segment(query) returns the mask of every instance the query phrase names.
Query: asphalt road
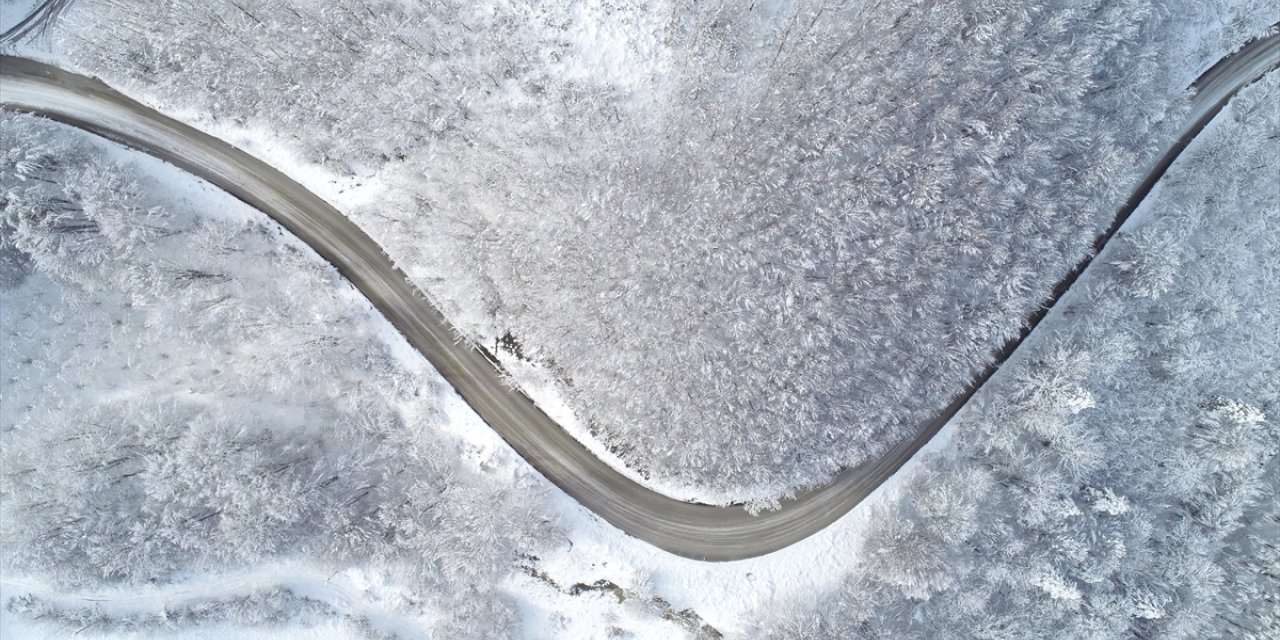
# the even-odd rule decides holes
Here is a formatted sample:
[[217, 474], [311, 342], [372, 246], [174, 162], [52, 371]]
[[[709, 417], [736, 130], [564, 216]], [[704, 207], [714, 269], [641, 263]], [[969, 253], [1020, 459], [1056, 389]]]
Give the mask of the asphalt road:
[[[827, 485], [783, 502], [781, 509], [752, 516], [740, 507], [720, 507], [676, 500], [642, 487], [603, 463], [542, 412], [525, 394], [509, 388], [485, 353], [459, 341], [455, 330], [383, 253], [379, 245], [332, 206], [280, 172], [237, 148], [163, 115], [116, 92], [102, 82], [30, 60], [6, 56], [0, 59], [0, 102], [5, 108], [35, 113], [84, 129], [170, 162], [214, 184], [274, 218], [340, 270], [437, 369], [471, 407], [525, 459], [566, 493], [624, 532], [679, 555], [702, 560], [723, 561], [753, 557], [780, 549], [819, 531], [848, 512], [901, 467], [950, 420], [1033, 330], [1091, 261], [1085, 260], [1062, 281], [1018, 336], [996, 351], [996, 364], [980, 374], [936, 418], [921, 426], [915, 438], [899, 443], [879, 459], [845, 471]], [[1102, 248], [1186, 145], [1238, 90], [1280, 64], [1280, 35], [1256, 41], [1213, 68], [1196, 83], [1197, 92], [1188, 124], [1094, 246]]]

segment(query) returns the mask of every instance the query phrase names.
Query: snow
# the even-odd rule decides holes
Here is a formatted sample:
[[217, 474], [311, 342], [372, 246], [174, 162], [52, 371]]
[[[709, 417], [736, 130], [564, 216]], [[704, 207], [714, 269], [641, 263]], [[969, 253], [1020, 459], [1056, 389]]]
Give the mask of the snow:
[[[344, 175], [328, 167], [303, 160], [280, 133], [249, 124], [210, 117], [206, 112], [157, 101], [142, 87], [121, 86], [123, 93], [177, 120], [190, 125], [254, 155], [348, 214], [377, 202], [395, 187], [386, 183], [386, 174]], [[598, 1], [575, 6], [573, 27], [565, 32], [579, 55], [565, 57], [560, 70], [572, 78], [604, 78], [656, 101], [659, 92], [654, 87], [665, 74], [670, 61], [656, 34], [636, 35], [637, 25], [624, 21], [634, 13], [614, 10]], [[551, 372], [542, 367], [498, 354], [519, 387], [581, 443], [616, 470], [640, 484], [670, 497], [724, 505], [733, 501], [727, 494], [712, 493], [704, 488], [670, 482], [656, 482], [628, 466], [590, 432], [567, 403]], [[204, 181], [190, 180], [180, 169], [144, 154], [138, 154], [117, 145], [104, 145], [111, 153], [137, 163], [142, 169], [161, 178], [155, 185], [184, 185], [175, 191], [171, 186], [156, 191], [174, 191], [174, 204], [184, 204], [201, 199], [230, 200], [234, 199]], [[50, 50], [39, 42], [23, 41], [15, 49], [18, 54], [71, 70], [78, 68], [60, 52]], [[387, 342], [404, 365], [415, 361], [408, 356], [412, 349], [384, 319], [370, 308], [370, 320], [384, 338], [396, 337]], [[495, 339], [502, 331], [490, 317], [453, 318], [454, 325], [470, 327], [489, 335], [470, 336], [483, 343]], [[496, 435], [482, 436], [463, 418], [456, 431], [483, 451], [501, 439]], [[218, 207], [236, 219], [257, 218], [257, 214], [236, 203]], [[456, 410], [456, 394], [450, 393], [442, 398]], [[360, 220], [352, 218], [369, 232], [377, 231]], [[399, 265], [412, 275], [416, 271], [409, 265]], [[432, 377], [438, 377], [423, 360]], [[481, 431], [491, 431], [480, 421]]]
[[[383, 175], [345, 176], [322, 165], [305, 162], [273, 133], [253, 127], [210, 118], [203, 113], [150, 103], [142, 96], [130, 93], [132, 97], [177, 120], [193, 126], [256, 156], [345, 212], [350, 212], [375, 202], [392, 187], [385, 183]], [[728, 494], [711, 492], [705, 488], [648, 478], [613, 454], [603, 442], [594, 436], [565, 400], [559, 384], [548, 369], [499, 351], [497, 355], [515, 383], [545, 412], [563, 426], [572, 436], [613, 468], [639, 484], [670, 497], [716, 504], [730, 504], [733, 500]], [[370, 308], [370, 319], [403, 364], [413, 363], [412, 354], [430, 367], [399, 335], [387, 321]], [[484, 327], [490, 335], [472, 337], [486, 343], [501, 334], [492, 317], [453, 318], [455, 326]], [[190, 196], [231, 198], [203, 181], [193, 181], [200, 185], [197, 193], [189, 189], [185, 195]], [[149, 170], [177, 172], [182, 170], [145, 155], [138, 162]], [[461, 426], [455, 432], [470, 440], [484, 441], [489, 445], [501, 439], [495, 434], [490, 438], [475, 435], [473, 427]], [[108, 145], [131, 158], [142, 156], [115, 145]], [[241, 211], [243, 206], [226, 207], [229, 211]], [[480, 422], [486, 432], [492, 431]], [[448, 394], [444, 399], [452, 404]], [[608, 64], [622, 64], [613, 60]], [[352, 295], [359, 296], [352, 288]]]
[[519, 607], [523, 624], [523, 637], [530, 639], [589, 638], [606, 636], [610, 627], [628, 631], [635, 640], [667, 640], [688, 635], [688, 631], [674, 621], [654, 618], [653, 613], [637, 602], [619, 603], [613, 594], [606, 592], [587, 592], [577, 595], [571, 595], [550, 588], [535, 578], [515, 575], [505, 586], [510, 592], [519, 596]]
[[[308, 627], [257, 627], [224, 623], [162, 631], [101, 631], [93, 629], [86, 629], [75, 632], [75, 638], [87, 640], [225, 640], [230, 637], [239, 640], [368, 640], [368, 635], [339, 620], [327, 620]], [[54, 623], [34, 621], [0, 610], [0, 637], [8, 639], [39, 640], [65, 640], [68, 636], [68, 628]]]
[[[902, 487], [927, 454], [948, 455], [955, 423], [965, 418], [967, 407], [894, 476], [860, 506], [821, 532], [790, 547], [762, 557], [726, 563], [705, 563], [674, 556], [621, 533], [558, 491], [557, 516], [567, 527], [569, 543], [542, 556], [535, 566], [561, 587], [607, 579], [634, 593], [661, 595], [677, 610], [691, 609], [728, 636], [748, 633], [743, 624], [753, 613], [832, 590], [857, 562], [861, 530], [879, 512], [877, 506], [898, 502]], [[376, 573], [354, 569], [328, 575], [309, 562], [297, 560], [236, 574], [214, 573], [193, 576], [182, 583], [77, 596], [62, 594], [37, 581], [9, 576], [0, 581], [0, 602], [28, 591], [67, 601], [80, 599], [119, 613], [159, 610], [180, 598], [225, 598], [247, 590], [283, 586], [297, 594], [325, 602], [347, 616], [371, 616], [381, 628], [417, 635], [430, 619], [408, 617], [394, 609], [407, 592]], [[609, 625], [632, 631], [639, 638], [671, 638], [683, 632], [679, 624], [657, 619], [640, 605], [619, 606], [609, 593], [566, 594], [532, 577], [516, 573], [502, 587], [518, 599], [528, 637], [597, 637]], [[628, 25], [619, 24], [605, 6], [597, 2], [578, 6], [569, 36], [579, 54], [563, 67], [567, 77], [607, 77], [632, 90], [646, 86], [668, 63], [659, 52], [629, 41]], [[301, 161], [274, 133], [247, 125], [211, 120], [197, 112], [166, 110], [171, 115], [256, 154], [345, 211], [374, 203], [387, 187], [378, 176], [342, 176], [326, 167]], [[466, 443], [467, 461], [496, 480], [522, 485], [546, 483], [445, 384], [435, 392], [445, 429]], [[626, 466], [593, 436], [565, 402], [550, 371], [499, 352], [514, 381], [548, 413], [594, 453], [631, 479], [670, 496], [714, 501], [725, 496], [706, 495], [697, 488], [652, 482]], [[367, 636], [341, 618], [317, 621], [306, 627], [251, 628], [225, 623], [158, 633], [102, 632], [88, 628], [76, 637], [97, 638], [351, 638]], [[163, 162], [106, 144], [157, 177], [156, 190], [185, 210], [187, 203], [229, 198], [225, 194]], [[400, 366], [418, 379], [439, 380], [429, 363], [403, 340], [391, 325], [369, 306], [366, 323], [388, 347]], [[0, 637], [62, 638], [67, 628], [35, 622], [0, 609]], [[240, 206], [218, 207], [227, 216], [255, 216]], [[408, 419], [422, 411], [422, 403], [407, 403], [400, 408]], [[1128, 222], [1122, 234], [1145, 217], [1145, 205]], [[1078, 411], [1093, 405], [1086, 393], [1073, 407]], [[335, 294], [357, 299], [360, 295], [348, 286]], [[7, 4], [3, 26], [18, 14]], [[1058, 310], [1045, 323], [1058, 319]]]
[[[401, 591], [381, 583], [378, 576], [354, 570], [327, 573], [307, 562], [282, 562], [245, 571], [208, 573], [165, 585], [140, 587], [126, 587], [75, 594], [68, 594], [32, 578], [6, 576], [0, 580], [0, 601], [7, 603], [14, 597], [31, 595], [65, 610], [90, 610], [116, 617], [154, 616], [163, 618], [167, 612], [196, 605], [224, 602], [243, 596], [283, 588], [296, 595], [331, 607], [339, 616], [306, 621], [302, 626], [247, 627], [224, 622], [208, 626], [188, 627], [158, 634], [84, 629], [77, 637], [211, 638], [228, 636], [218, 634], [234, 630], [236, 637], [337, 638], [367, 638], [350, 620], [365, 620], [372, 629], [396, 635], [407, 640], [426, 637], [423, 631], [430, 617], [397, 613], [394, 608]], [[0, 637], [65, 638], [66, 626], [36, 623], [28, 618], [16, 615], [6, 607], [0, 614]]]
[[0, 32], [6, 31], [14, 26], [29, 14], [40, 4], [41, 0], [3, 0], [0, 4]]
[[756, 613], [797, 602], [811, 601], [822, 593], [834, 589], [858, 562], [862, 531], [868, 522], [882, 513], [879, 507], [900, 501], [902, 488], [928, 453], [945, 454], [956, 423], [967, 413], [963, 411], [897, 473], [875, 490], [863, 503], [820, 532], [784, 549], [756, 558], [720, 563], [702, 562], [676, 556], [622, 533], [561, 493], [560, 510], [570, 527], [568, 536], [571, 543], [542, 558], [537, 565], [559, 584], [590, 583], [606, 578], [626, 588], [645, 588], [669, 601], [676, 610], [693, 609], [709, 624], [730, 637], [738, 637], [751, 631], [742, 625]]
[[[622, 533], [557, 490], [557, 518], [567, 530], [570, 543], [543, 555], [535, 566], [562, 587], [605, 579], [640, 594], [661, 596], [676, 610], [693, 609], [710, 625], [730, 636], [747, 632], [741, 625], [757, 611], [832, 590], [856, 562], [861, 528], [876, 512], [875, 505], [895, 501], [899, 486], [919, 462], [918, 455], [898, 474], [874, 492], [863, 505], [824, 530], [786, 549], [758, 558], [724, 563], [704, 563], [669, 554]], [[639, 638], [672, 638], [687, 632], [677, 624], [655, 618], [652, 612], [631, 601], [620, 606], [607, 591], [570, 595], [518, 572], [503, 585], [518, 601], [528, 637], [593, 637], [609, 625], [629, 630]], [[238, 589], [275, 585], [336, 606], [341, 611], [363, 611], [395, 597], [396, 588], [356, 572], [324, 577], [306, 563], [268, 568], [248, 575], [210, 573], [151, 592], [95, 594], [91, 597], [140, 607], [156, 605], [180, 588], [204, 598], [228, 597]], [[181, 111], [169, 113], [264, 159], [345, 211], [373, 202], [384, 187], [377, 178], [341, 176], [323, 166], [303, 163], [270, 133]], [[463, 442], [466, 461], [495, 481], [522, 486], [548, 484], [466, 405], [451, 387], [440, 384], [435, 392], [440, 428]], [[614, 468], [648, 487], [678, 497], [716, 500], [698, 488], [654, 484], [626, 466], [590, 433], [562, 398], [550, 371], [501, 352], [497, 353], [512, 377], [547, 413]], [[221, 191], [164, 162], [103, 141], [100, 147], [139, 166], [154, 181], [146, 186], [182, 210], [213, 209], [239, 220], [262, 217]], [[416, 379], [438, 381], [438, 374], [374, 308], [364, 302], [364, 323], [386, 345], [400, 367]], [[289, 631], [291, 637], [333, 637], [325, 633], [351, 634], [350, 625], [330, 624]], [[159, 637], [188, 638], [214, 637], [221, 630], [246, 630], [221, 624]], [[399, 409], [410, 425], [424, 403], [403, 403]], [[952, 430], [946, 426], [925, 450], [943, 450]], [[30, 583], [5, 581], [4, 601], [17, 589], [32, 587]], [[360, 294], [348, 286], [330, 295], [362, 300]], [[22, 629], [44, 634], [43, 626], [33, 624]], [[205, 207], [189, 207], [192, 202], [213, 203]], [[280, 241], [298, 244], [285, 233]]]
[[[615, 87], [631, 92], [643, 89], [652, 90], [651, 83], [670, 75], [670, 51], [661, 46], [661, 40], [653, 33], [644, 32], [646, 28], [656, 31], [655, 24], [661, 24], [660, 17], [630, 10], [614, 11], [609, 2], [593, 1], [574, 4], [572, 12], [573, 23], [563, 34], [573, 46], [574, 54], [563, 58], [558, 66], [560, 74], [567, 80], [603, 80]], [[636, 19], [635, 23], [627, 22], [628, 17]], [[651, 6], [648, 13], [656, 13]]]
[[599, 439], [592, 435], [586, 425], [564, 398], [561, 386], [548, 369], [518, 358], [504, 350], [498, 350], [495, 354], [512, 381], [534, 401], [536, 405], [597, 457], [630, 480], [666, 496], [682, 500], [724, 505], [734, 503], [733, 498], [726, 493], [710, 491], [705, 488], [684, 484], [669, 478], [650, 478], [628, 465]]
[[[224, 601], [267, 589], [283, 589], [296, 596], [326, 604], [345, 618], [356, 618], [369, 627], [407, 638], [422, 637], [433, 621], [426, 613], [406, 617], [397, 608], [414, 597], [409, 585], [390, 581], [373, 569], [349, 569], [337, 574], [304, 559], [235, 573], [206, 570], [166, 585], [111, 589], [81, 595], [63, 593], [37, 579], [4, 575], [2, 603], [24, 593], [35, 593], [69, 610], [90, 608], [115, 616], [158, 614], [184, 604]], [[407, 425], [438, 426], [437, 414], [418, 419], [420, 412], [445, 411], [444, 423], [454, 426], [462, 439], [471, 441], [475, 468], [489, 470], [484, 458], [505, 445], [443, 381], [420, 354], [413, 350], [368, 301], [334, 273], [332, 282], [345, 284], [308, 294], [334, 303], [341, 314], [363, 314], [362, 322], [353, 323], [357, 334], [374, 334], [385, 342], [404, 376], [429, 392], [439, 391], [440, 409], [414, 398], [397, 403]], [[138, 181], [151, 200], [175, 211], [202, 217], [273, 225], [262, 215], [219, 190], [166, 163], [59, 125], [50, 128], [80, 139], [113, 162], [129, 168], [124, 172]], [[62, 289], [46, 276], [37, 272], [15, 288], [0, 292], [0, 303], [6, 315], [20, 312], [37, 299], [54, 309], [48, 321], [32, 321], [34, 335], [22, 335], [24, 340], [68, 347], [67, 329], [57, 332], [63, 312], [73, 315], [61, 302]], [[234, 402], [281, 428], [306, 424], [302, 406], [264, 404], [252, 398], [230, 398], [194, 392], [183, 396], [181, 401], [214, 404]], [[30, 623], [6, 611], [4, 636], [63, 637], [67, 627]], [[93, 387], [81, 400], [90, 404], [117, 396], [141, 398], [173, 392], [138, 385], [102, 392]], [[54, 388], [52, 376], [45, 380], [24, 380], [20, 385], [6, 384], [5, 397], [11, 398]], [[282, 244], [310, 253], [300, 241], [278, 229], [263, 241]], [[298, 637], [332, 637], [338, 627], [326, 620], [319, 631], [298, 631]], [[4, 401], [5, 412], [22, 412], [21, 403]], [[507, 485], [512, 480], [484, 473], [486, 481]], [[334, 271], [312, 253], [309, 260], [323, 270]], [[216, 358], [203, 353], [192, 351], [196, 360]], [[109, 299], [113, 294], [101, 291], [96, 303]], [[508, 465], [522, 473], [533, 473], [525, 466]], [[17, 417], [5, 416], [5, 423], [17, 422]], [[314, 286], [300, 280], [295, 286]]]
[[[859, 506], [816, 535], [777, 552], [761, 557], [726, 563], [704, 563], [680, 558], [622, 534], [562, 494], [560, 504], [572, 527], [569, 534], [572, 544], [542, 559], [539, 566], [558, 583], [588, 583], [607, 578], [627, 588], [642, 578], [677, 609], [691, 608], [728, 637], [750, 632], [741, 625], [754, 613], [788, 603], [817, 599], [818, 594], [833, 589], [857, 562], [862, 528], [881, 512], [879, 507], [900, 502], [903, 486], [931, 455], [953, 455], [952, 439], [958, 425], [966, 422], [973, 411], [980, 411], [982, 397], [979, 393], [918, 452], [900, 471], [884, 483]], [[507, 356], [502, 362], [526, 390], [558, 421], [567, 419], [568, 408], [560, 408], [550, 384], [532, 366]], [[1120, 229], [1122, 235], [1141, 227], [1156, 199], [1148, 198]], [[1095, 407], [1096, 401], [1088, 391], [1081, 388], [1079, 395], [1069, 398], [1066, 407], [1073, 414]], [[1063, 315], [1068, 305], [1058, 305], [1043, 322], [1047, 332], [1071, 322]], [[1004, 369], [993, 377], [995, 385], [1027, 354], [1015, 353]], [[1195, 138], [1185, 153], [1192, 154], [1210, 142], [1211, 134]], [[1205, 134], [1225, 125], [1220, 117], [1207, 126]], [[579, 421], [565, 421], [566, 428], [581, 429]], [[609, 460], [607, 451], [600, 456]]]

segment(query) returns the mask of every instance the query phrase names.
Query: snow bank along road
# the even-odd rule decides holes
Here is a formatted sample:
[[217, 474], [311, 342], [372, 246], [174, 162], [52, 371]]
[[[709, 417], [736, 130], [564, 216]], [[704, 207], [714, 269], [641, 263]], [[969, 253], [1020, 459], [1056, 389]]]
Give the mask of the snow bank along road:
[[[272, 167], [242, 151], [121, 95], [101, 82], [24, 58], [0, 57], [0, 103], [10, 109], [36, 113], [98, 134], [168, 161], [216, 185], [274, 218], [339, 269], [442, 374], [465, 401], [531, 464], [572, 497], [623, 531], [671, 552], [694, 559], [722, 561], [753, 557], [783, 548], [822, 529], [849, 511], [896, 471], [940, 430], [1013, 352], [1090, 262], [1086, 259], [1064, 278], [1019, 335], [996, 352], [995, 364], [979, 374], [936, 418], [921, 426], [915, 438], [897, 444], [882, 457], [841, 473], [832, 483], [783, 502], [780, 509], [753, 516], [740, 507], [722, 507], [674, 500], [637, 484], [602, 462], [548, 417], [522, 391], [509, 389], [487, 352], [459, 340], [457, 332], [372, 239], [328, 203]], [[1101, 249], [1183, 149], [1239, 89], [1280, 65], [1280, 33], [1250, 43], [1199, 78], [1189, 121], [1094, 247]]]

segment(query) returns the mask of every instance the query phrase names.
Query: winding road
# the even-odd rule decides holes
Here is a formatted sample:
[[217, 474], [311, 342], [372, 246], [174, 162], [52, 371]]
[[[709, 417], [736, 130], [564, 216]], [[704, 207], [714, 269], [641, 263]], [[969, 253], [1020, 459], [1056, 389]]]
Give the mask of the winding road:
[[[675, 554], [700, 560], [723, 561], [759, 556], [789, 545], [821, 530], [845, 514], [893, 474], [940, 430], [1021, 344], [1093, 260], [1083, 260], [1056, 287], [1037, 313], [1027, 319], [1022, 332], [995, 352], [995, 363], [980, 374], [934, 419], [921, 426], [914, 438], [897, 444], [881, 458], [842, 472], [829, 484], [782, 502], [780, 509], [753, 516], [739, 506], [723, 507], [678, 501], [641, 486], [601, 461], [546, 415], [524, 393], [510, 388], [486, 352], [459, 339], [459, 334], [372, 239], [335, 208], [293, 180], [249, 154], [126, 97], [100, 81], [27, 59], [5, 56], [0, 59], [0, 102], [5, 108], [34, 113], [84, 129], [172, 163], [220, 187], [281, 223], [346, 276], [456, 389], [463, 399], [528, 462], [581, 504], [625, 532]], [[1208, 71], [1198, 81], [1189, 120], [1094, 246], [1098, 254], [1186, 146], [1238, 90], [1280, 65], [1280, 35], [1274, 34], [1252, 42]]]

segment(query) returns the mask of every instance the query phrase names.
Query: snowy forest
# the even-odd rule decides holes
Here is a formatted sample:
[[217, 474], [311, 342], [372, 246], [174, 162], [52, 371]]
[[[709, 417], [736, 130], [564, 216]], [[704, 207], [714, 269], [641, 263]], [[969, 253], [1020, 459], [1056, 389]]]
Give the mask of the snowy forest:
[[759, 638], [819, 638], [1271, 638], [1280, 633], [1280, 545], [1280, 432], [1274, 419], [1280, 409], [1280, 262], [1280, 186], [1274, 181], [1280, 158], [1280, 80], [1275, 73], [1237, 98], [1160, 185], [1102, 268], [1090, 271], [1072, 294], [1056, 331], [1025, 347], [957, 423], [952, 449], [923, 463], [898, 501], [876, 515], [858, 552], [864, 559], [839, 588], [792, 617], [760, 616]]
[[[517, 620], [513, 603], [492, 585], [516, 569], [518, 558], [559, 537], [546, 516], [545, 483], [515, 487], [478, 476], [464, 461], [468, 453], [438, 434], [445, 383], [421, 362], [415, 370], [400, 363], [376, 332], [371, 306], [305, 246], [238, 202], [174, 170], [145, 170], [87, 135], [36, 118], [4, 112], [1, 122], [3, 217], [0, 365], [5, 388], [0, 430], [0, 540], [5, 572], [36, 572], [62, 587], [163, 582], [196, 567], [250, 567], [286, 554], [320, 558], [335, 568], [361, 562], [382, 566], [416, 588], [417, 607], [440, 612], [439, 632], [462, 629], [495, 637], [508, 635]], [[94, 620], [93, 610], [53, 610], [42, 615], [64, 615], [79, 628]], [[171, 621], [127, 620], [125, 628], [167, 627]], [[260, 611], [253, 602], [205, 618]], [[19, 609], [40, 616], [40, 601], [23, 601]], [[277, 616], [297, 617], [287, 605]]]
[[78, 63], [176, 109], [206, 111], [214, 122], [276, 131], [291, 157], [370, 184], [349, 210], [462, 330], [482, 345], [511, 334], [525, 356], [548, 370], [589, 431], [629, 466], [669, 487], [697, 487], [701, 500], [769, 500], [821, 482], [902, 440], [956, 396], [1090, 247], [1174, 127], [1195, 74], [1275, 20], [1262, 2], [1231, 10], [1219, 3], [1069, 0], [1031, 6], [1021, 2], [828, 2], [695, 4], [609, 3], [573, 8], [512, 3], [216, 2], [139, 3], [98, 0], [80, 4], [58, 36]]
[[[243, 638], [1029, 638], [1280, 638], [1280, 164], [1280, 71], [1244, 89], [1192, 144], [1047, 318], [925, 451], [831, 530], [769, 557], [706, 564], [658, 551], [605, 523], [523, 462], [337, 270], [265, 215], [170, 165], [58, 123], [0, 110], [0, 637], [22, 620], [48, 636], [199, 638], [165, 633], [194, 629]], [[530, 3], [501, 0], [0, 0], [7, 27], [17, 6], [46, 6], [51, 23], [0, 49], [87, 74], [268, 161], [357, 221], [467, 338], [504, 358], [513, 385], [540, 378], [576, 422], [564, 424], [650, 486], [678, 497], [767, 508], [909, 438], [965, 387], [1083, 257], [1183, 122], [1195, 78], [1231, 51], [1277, 29], [1274, 0], [954, 0], [807, 0], [731, 3], [618, 0]]]

